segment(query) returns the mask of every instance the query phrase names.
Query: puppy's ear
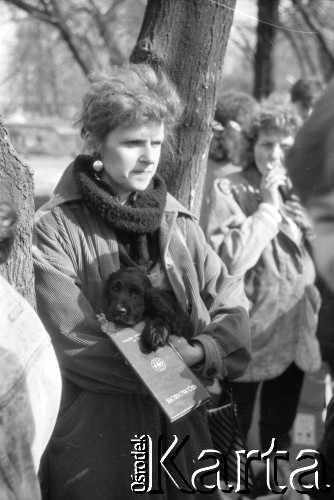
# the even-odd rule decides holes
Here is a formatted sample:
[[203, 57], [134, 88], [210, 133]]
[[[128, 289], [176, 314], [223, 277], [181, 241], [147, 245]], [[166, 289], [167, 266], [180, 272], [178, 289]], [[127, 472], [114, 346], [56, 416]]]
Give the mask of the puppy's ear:
[[153, 318], [159, 317], [160, 318], [167, 319], [169, 315], [174, 314], [170, 299], [168, 292], [157, 289], [153, 287], [145, 291], [145, 310], [148, 317]]

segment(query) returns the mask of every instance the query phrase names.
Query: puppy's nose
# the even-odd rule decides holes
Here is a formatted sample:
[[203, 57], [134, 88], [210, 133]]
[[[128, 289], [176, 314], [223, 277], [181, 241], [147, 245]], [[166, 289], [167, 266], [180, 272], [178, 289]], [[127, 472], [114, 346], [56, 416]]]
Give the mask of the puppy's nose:
[[126, 315], [127, 311], [127, 310], [124, 306], [120, 305], [118, 306], [117, 307], [117, 313], [118, 313], [123, 316]]

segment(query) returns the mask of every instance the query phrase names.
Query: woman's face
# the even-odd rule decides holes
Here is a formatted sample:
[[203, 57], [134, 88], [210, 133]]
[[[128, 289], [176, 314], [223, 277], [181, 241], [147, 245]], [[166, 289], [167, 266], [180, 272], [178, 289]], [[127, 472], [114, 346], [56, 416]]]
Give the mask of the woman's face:
[[292, 145], [294, 141], [294, 137], [292, 135], [283, 133], [278, 131], [261, 131], [254, 146], [254, 158], [256, 166], [261, 175], [263, 175], [274, 168], [280, 168], [285, 170], [285, 155], [287, 151]]
[[161, 146], [164, 140], [164, 123], [153, 121], [148, 121], [144, 123], [132, 126], [120, 127], [115, 129], [107, 135], [103, 143], [97, 148], [104, 166], [101, 176], [102, 179], [111, 186], [120, 199], [120, 201], [125, 201], [132, 192], [145, 190], [148, 186], [157, 169], [161, 151]]

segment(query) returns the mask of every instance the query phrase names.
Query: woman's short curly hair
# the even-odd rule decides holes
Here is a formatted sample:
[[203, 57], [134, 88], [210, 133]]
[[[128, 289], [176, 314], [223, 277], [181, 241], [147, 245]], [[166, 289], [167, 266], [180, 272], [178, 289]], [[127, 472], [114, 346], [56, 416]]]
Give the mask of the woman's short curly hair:
[[270, 133], [282, 133], [282, 134], [295, 136], [302, 124], [302, 120], [299, 115], [294, 105], [289, 102], [284, 96], [274, 95], [273, 95], [259, 103], [252, 116], [248, 126], [245, 131], [245, 134], [248, 140], [248, 146], [247, 163], [246, 167], [252, 167], [254, 163], [254, 146], [261, 132]]
[[288, 135], [292, 135], [294, 136], [302, 124], [302, 121], [293, 105], [283, 99], [278, 99], [276, 95], [274, 97], [261, 102], [251, 119], [249, 127], [247, 131], [247, 135], [253, 146], [261, 132], [277, 132]]
[[[214, 132], [215, 135], [211, 143], [209, 151], [209, 158], [215, 161], [234, 161], [233, 156], [237, 156], [235, 150], [238, 149], [238, 164], [244, 164], [246, 158], [244, 153], [247, 149], [247, 142], [244, 136], [244, 130], [249, 124], [252, 115], [257, 105], [255, 98], [245, 92], [237, 91], [229, 91], [221, 94], [217, 101], [216, 109], [214, 119], [222, 126], [222, 130]], [[232, 133], [235, 137], [235, 141], [231, 144]], [[238, 126], [241, 128], [236, 130], [234, 126]], [[226, 141], [226, 134], [230, 139]]]
[[243, 128], [248, 122], [256, 107], [257, 102], [253, 96], [241, 91], [229, 91], [221, 94], [217, 101], [216, 109], [214, 119], [226, 127], [231, 120], [236, 122]]
[[109, 133], [117, 127], [143, 123], [148, 120], [156, 120], [165, 124], [165, 141], [169, 139], [172, 135], [173, 130], [180, 119], [183, 109], [180, 98], [174, 85], [162, 70], [154, 70], [149, 64], [128, 64], [128, 65], [112, 67], [108, 73], [95, 73], [90, 76], [90, 88], [83, 98], [82, 112], [77, 122], [81, 127], [81, 135], [84, 139], [88, 131], [97, 142], [103, 141]]

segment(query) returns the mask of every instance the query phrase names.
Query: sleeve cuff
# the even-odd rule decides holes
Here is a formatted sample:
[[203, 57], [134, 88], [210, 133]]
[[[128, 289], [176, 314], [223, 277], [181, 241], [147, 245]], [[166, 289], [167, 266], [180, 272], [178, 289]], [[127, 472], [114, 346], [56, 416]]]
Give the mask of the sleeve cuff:
[[281, 223], [282, 219], [282, 217], [277, 209], [273, 206], [271, 204], [262, 202], [259, 206], [259, 212], [263, 215], [273, 224], [277, 225]]
[[204, 378], [224, 378], [227, 374], [225, 369], [224, 371], [224, 365], [222, 355], [217, 340], [210, 336], [205, 334], [201, 334], [192, 339], [197, 342], [200, 342], [203, 348], [205, 353], [205, 357], [204, 362], [201, 366], [201, 373]]

